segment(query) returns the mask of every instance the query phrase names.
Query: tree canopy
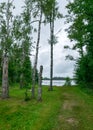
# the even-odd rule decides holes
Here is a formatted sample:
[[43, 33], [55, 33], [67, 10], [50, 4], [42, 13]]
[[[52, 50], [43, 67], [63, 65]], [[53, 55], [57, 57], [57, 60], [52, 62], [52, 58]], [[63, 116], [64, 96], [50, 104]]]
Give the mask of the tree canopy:
[[77, 80], [77, 83], [82, 84], [82, 86], [90, 87], [91, 89], [93, 82], [93, 78], [92, 74], [93, 70], [92, 71], [93, 65], [93, 29], [92, 31], [93, 23], [93, 7], [92, 0], [75, 0], [73, 1], [68, 3], [68, 5], [66, 7], [68, 10], [67, 22], [70, 22], [71, 24], [71, 25], [68, 29], [68, 36], [70, 39], [75, 41], [75, 43], [72, 49], [77, 50], [79, 53], [79, 58], [77, 60], [75, 68], [75, 76]]

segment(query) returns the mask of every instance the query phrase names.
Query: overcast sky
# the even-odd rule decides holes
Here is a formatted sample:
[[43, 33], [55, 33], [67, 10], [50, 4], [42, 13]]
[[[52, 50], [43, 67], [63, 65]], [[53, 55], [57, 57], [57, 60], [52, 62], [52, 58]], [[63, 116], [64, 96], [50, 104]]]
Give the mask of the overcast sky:
[[[66, 50], [64, 49], [64, 45], [70, 45], [72, 44], [68, 38], [67, 37], [67, 33], [65, 32], [65, 28], [69, 27], [68, 26], [67, 24], [64, 24], [65, 19], [63, 19], [55, 21], [55, 35], [61, 28], [61, 32], [57, 34], [58, 38], [58, 42], [55, 46], [54, 44], [54, 67], [53, 72], [54, 70], [53, 74], [54, 72], [53, 76], [60, 76], [64, 77], [66, 76], [73, 77], [74, 63], [75, 62], [71, 61], [65, 60], [65, 56], [69, 54], [76, 55], [78, 54], [74, 51], [73, 53], [71, 50]], [[40, 65], [43, 65], [43, 76], [45, 77], [49, 77], [50, 75], [50, 45], [48, 44], [49, 32], [49, 26], [42, 26], [41, 37], [39, 53], [38, 62], [38, 69]], [[67, 12], [65, 7], [67, 3], [67, 1], [65, 0], [58, 0], [59, 5], [59, 9], [61, 13], [65, 15]], [[21, 12], [21, 7], [23, 3], [23, 0], [14, 0], [14, 5], [15, 3], [16, 7], [15, 13], [18, 14]], [[34, 61], [34, 57], [35, 56], [31, 57], [32, 61]], [[3, 2], [8, 0], [0, 0], [0, 2]]]

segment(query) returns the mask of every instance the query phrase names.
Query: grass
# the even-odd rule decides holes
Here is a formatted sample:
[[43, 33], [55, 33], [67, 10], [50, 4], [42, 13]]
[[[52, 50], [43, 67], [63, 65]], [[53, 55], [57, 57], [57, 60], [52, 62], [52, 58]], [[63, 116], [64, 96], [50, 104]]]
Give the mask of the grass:
[[0, 99], [0, 130], [46, 130], [89, 130], [93, 130], [93, 96], [85, 93], [81, 91], [78, 87], [54, 87], [54, 91], [50, 92], [47, 87], [43, 87], [43, 101], [41, 102], [37, 102], [36, 100], [24, 101], [25, 92], [24, 88], [23, 90], [21, 90], [17, 87], [12, 87], [10, 90], [10, 92], [11, 98], [4, 100]]

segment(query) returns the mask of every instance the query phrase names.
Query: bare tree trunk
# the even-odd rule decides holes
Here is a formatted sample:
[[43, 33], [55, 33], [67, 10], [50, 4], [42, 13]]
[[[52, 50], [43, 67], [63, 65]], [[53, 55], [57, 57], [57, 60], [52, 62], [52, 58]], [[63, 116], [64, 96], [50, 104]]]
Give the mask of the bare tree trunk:
[[42, 101], [42, 78], [43, 66], [41, 64], [40, 68], [39, 79], [38, 94], [38, 101]]
[[21, 73], [20, 76], [20, 88], [21, 90], [24, 86], [23, 75], [23, 73]]
[[9, 96], [9, 92], [8, 79], [8, 56], [4, 55], [3, 67], [3, 71], [2, 82], [2, 98], [8, 98]]
[[38, 28], [38, 34], [36, 48], [36, 52], [34, 66], [33, 71], [32, 84], [32, 98], [35, 98], [35, 76], [37, 67], [38, 57], [39, 46], [40, 40], [40, 35], [41, 29], [42, 15], [42, 9], [41, 11], [40, 18]]

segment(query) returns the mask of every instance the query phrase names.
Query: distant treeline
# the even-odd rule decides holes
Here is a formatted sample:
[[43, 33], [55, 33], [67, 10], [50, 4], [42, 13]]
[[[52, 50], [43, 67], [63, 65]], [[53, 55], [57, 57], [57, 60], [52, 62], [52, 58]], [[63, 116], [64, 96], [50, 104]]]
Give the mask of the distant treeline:
[[[68, 78], [71, 80], [75, 80], [75, 79], [68, 77], [53, 77], [53, 80], [66, 80]], [[47, 77], [43, 77], [43, 80], [49, 80], [51, 79]]]

